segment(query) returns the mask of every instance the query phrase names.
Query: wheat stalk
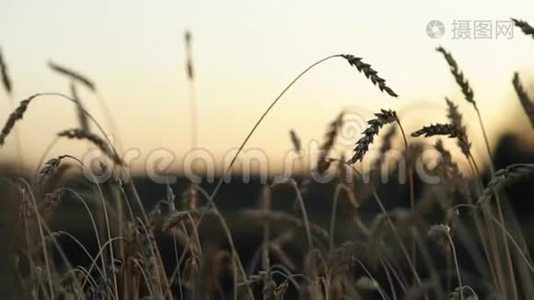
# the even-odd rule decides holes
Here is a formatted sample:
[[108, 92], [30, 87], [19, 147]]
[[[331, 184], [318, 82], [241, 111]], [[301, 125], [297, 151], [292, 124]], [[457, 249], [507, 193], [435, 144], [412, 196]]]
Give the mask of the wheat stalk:
[[524, 111], [528, 118], [531, 124], [532, 128], [534, 128], [534, 103], [524, 88], [520, 80], [518, 72], [514, 73], [513, 84], [515, 90], [517, 94]]
[[186, 31], [184, 35], [185, 44], [186, 46], [187, 56], [186, 69], [189, 80], [194, 80], [194, 71], [192, 61], [192, 35], [190, 31]]
[[[486, 148], [489, 158], [489, 165], [492, 176], [495, 172], [495, 170], [492, 159], [493, 159], [493, 155], [489, 145], [489, 141], [484, 124], [483, 125], [481, 114], [476, 103], [474, 99], [474, 93], [468, 81], [464, 76], [463, 72], [459, 68], [457, 63], [450, 52], [446, 51], [443, 47], [439, 46], [436, 50], [442, 54], [450, 67], [450, 71], [458, 85], [459, 85], [466, 101], [471, 103], [476, 112], [481, 130], [483, 135]], [[468, 144], [463, 144], [462, 152], [467, 153], [464, 151]]]
[[495, 177], [487, 184], [482, 194], [477, 201], [477, 205], [481, 204], [490, 199], [494, 193], [506, 185], [513, 183], [516, 181], [534, 174], [534, 164], [513, 164], [515, 165], [510, 165], [503, 169], [499, 170], [495, 173]]
[[[302, 77], [312, 69], [322, 63], [331, 59], [338, 57], [342, 57], [346, 59], [352, 58], [346, 55], [336, 54], [335, 55], [331, 55], [321, 59], [313, 63], [296, 76], [280, 93], [271, 103], [254, 124], [247, 135], [241, 143], [229, 164], [223, 172], [223, 176], [218, 181], [208, 198], [208, 206], [211, 206], [216, 211], [218, 216], [221, 216], [221, 223], [227, 233], [230, 232], [218, 210], [216, 205], [214, 199], [224, 182], [224, 178], [226, 178], [246, 145], [259, 126], [269, 113], [290, 88]], [[242, 265], [238, 257], [236, 257], [236, 251], [234, 246], [233, 239], [230, 234], [227, 237], [232, 249], [232, 255], [239, 265]], [[376, 79], [376, 73], [372, 76], [371, 71], [375, 71], [368, 67], [364, 69], [370, 77]], [[380, 85], [385, 86], [384, 81], [375, 81], [376, 83], [380, 82]], [[202, 214], [198, 222], [199, 225], [203, 218]], [[246, 282], [246, 273], [244, 279]], [[248, 290], [250, 294], [250, 289], [248, 289]]]
[[386, 110], [382, 109], [381, 112], [375, 114], [376, 118], [372, 119], [368, 121], [368, 127], [363, 131], [362, 136], [356, 143], [356, 147], [354, 149], [354, 154], [352, 158], [347, 161], [347, 164], [353, 164], [357, 162], [357, 161], [361, 161], [368, 150], [370, 145], [373, 143], [375, 137], [379, 132], [382, 126], [391, 123], [395, 122], [398, 120], [396, 112], [392, 110]]
[[[254, 124], [247, 135], [241, 143], [227, 168], [224, 170], [223, 174], [215, 186], [208, 198], [208, 205], [217, 210], [214, 199], [224, 182], [224, 179], [231, 170], [240, 154], [256, 130], [265, 118], [278, 102], [293, 85], [302, 77], [312, 69], [320, 64], [333, 58], [342, 57], [346, 59], [352, 58], [353, 57], [348, 55], [334, 54], [321, 59], [313, 63], [296, 76], [280, 93], [267, 108]], [[364, 69], [370, 77], [373, 70], [368, 67]], [[233, 247], [233, 241], [231, 237], [229, 237], [229, 242]], [[198, 223], [202, 222], [202, 214]], [[382, 85], [386, 84], [382, 81], [380, 81]], [[233, 248], [233, 255], [236, 251]]]
[[526, 22], [524, 21], [512, 18], [510, 19], [513, 21], [514, 25], [520, 28], [524, 34], [531, 36], [533, 39], [534, 37], [534, 27], [533, 27]]
[[197, 146], [198, 138], [198, 118], [197, 105], [194, 70], [193, 63], [192, 40], [192, 35], [190, 31], [186, 31], [184, 35], [185, 44], [186, 50], [186, 71], [189, 83], [190, 112], [191, 126], [191, 145], [193, 149]]

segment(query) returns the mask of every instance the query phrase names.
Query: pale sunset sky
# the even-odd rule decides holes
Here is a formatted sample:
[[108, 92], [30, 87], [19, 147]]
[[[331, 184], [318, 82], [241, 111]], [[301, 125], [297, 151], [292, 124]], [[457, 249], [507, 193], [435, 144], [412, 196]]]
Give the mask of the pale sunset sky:
[[[346, 106], [367, 118], [380, 108], [396, 109], [409, 132], [425, 124], [445, 121], [445, 95], [455, 100], [463, 110], [480, 161], [485, 159], [478, 126], [472, 109], [463, 99], [441, 55], [433, 50], [440, 45], [451, 51], [472, 85], [492, 143], [505, 131], [528, 129], [528, 120], [522, 113], [511, 84], [513, 72], [518, 70], [527, 88], [534, 79], [534, 41], [515, 28], [512, 40], [495, 36], [495, 23], [514, 17], [534, 23], [534, 1], [313, 1], [305, 0], [247, 1], [165, 0], [161, 1], [109, 0], [78, 1], [74, 0], [0, 0], [0, 47], [7, 63], [14, 87], [14, 100], [19, 101], [37, 92], [69, 92], [69, 81], [46, 67], [49, 60], [69, 67], [93, 79], [100, 93], [112, 111], [124, 149], [138, 148], [144, 156], [158, 148], [168, 148], [183, 157], [190, 147], [189, 87], [185, 70], [184, 31], [188, 29], [192, 34], [199, 126], [199, 146], [208, 150], [219, 158], [239, 144], [261, 113], [292, 78], [313, 62], [331, 54], [348, 53], [364, 57], [401, 97], [394, 99], [382, 93], [343, 59], [330, 60], [310, 72], [290, 90], [252, 138], [248, 146], [264, 150], [275, 161], [291, 148], [288, 131], [293, 127], [305, 142], [322, 139], [327, 124]], [[19, 125], [26, 167], [33, 167], [58, 131], [77, 126], [73, 105], [50, 96], [35, 102]], [[493, 34], [492, 39], [453, 39], [453, 20], [491, 21]], [[48, 157], [64, 153], [79, 155], [86, 149], [86, 143], [61, 141], [52, 150]], [[88, 90], [79, 89], [86, 106], [105, 127], [109, 127], [95, 97]], [[439, 39], [431, 39], [425, 31], [430, 20], [441, 20], [445, 26], [445, 34]], [[12, 161], [16, 152], [14, 136], [10, 136], [0, 152], [0, 161]], [[0, 119], [3, 124], [12, 109], [3, 90], [0, 94]], [[360, 134], [355, 133], [354, 143]]]

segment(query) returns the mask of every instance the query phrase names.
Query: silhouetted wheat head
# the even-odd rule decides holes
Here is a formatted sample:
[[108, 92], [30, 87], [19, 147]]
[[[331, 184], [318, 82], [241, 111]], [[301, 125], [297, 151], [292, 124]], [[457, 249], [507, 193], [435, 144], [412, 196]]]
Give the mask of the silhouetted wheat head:
[[336, 119], [329, 123], [327, 131], [324, 138], [324, 141], [319, 148], [319, 153], [317, 163], [316, 170], [318, 174], [324, 174], [328, 169], [330, 167], [331, 161], [328, 156], [333, 147], [334, 147], [336, 138], [343, 125], [343, 118], [346, 113], [342, 112], [336, 117]]
[[457, 141], [458, 145], [466, 157], [470, 151], [471, 143], [470, 143], [466, 132], [466, 128], [463, 123], [461, 114], [458, 109], [458, 106], [456, 105], [450, 100], [446, 97], [446, 102], [448, 107], [447, 114], [450, 124], [454, 127], [457, 132]]
[[31, 102], [37, 95], [33, 95], [33, 96], [21, 101], [19, 105], [15, 110], [15, 111], [11, 113], [2, 130], [0, 134], [0, 146], [4, 145], [6, 137], [7, 137], [14, 127], [17, 121], [21, 120], [23, 117], [28, 107]]
[[514, 164], [508, 166], [503, 169], [499, 170], [495, 173], [495, 177], [487, 184], [482, 194], [478, 199], [477, 204], [481, 204], [486, 201], [490, 199], [495, 193], [507, 185], [511, 184], [517, 181], [534, 175], [534, 165], [530, 164]]
[[511, 20], [513, 21], [514, 25], [520, 28], [524, 34], [531, 36], [533, 39], [534, 37], [534, 27], [533, 27], [526, 22], [521, 20], [512, 18]]
[[194, 73], [192, 57], [192, 35], [190, 31], [186, 31], [184, 35], [185, 42], [186, 46], [187, 58], [186, 65], [186, 69], [187, 75], [189, 80], [194, 80]]
[[428, 137], [440, 135], [444, 135], [450, 137], [450, 138], [454, 138], [458, 136], [458, 132], [454, 126], [450, 124], [445, 124], [437, 123], [439, 124], [434, 124], [426, 126], [412, 133], [412, 137], [417, 137], [421, 136]]
[[64, 137], [68, 139], [88, 140], [98, 148], [107, 156], [114, 162], [119, 165], [123, 165], [123, 161], [121, 159], [117, 154], [106, 142], [106, 141], [97, 135], [80, 129], [68, 129], [70, 130], [65, 130], [58, 133], [58, 137]]
[[357, 161], [361, 161], [368, 150], [370, 145], [372, 144], [376, 135], [378, 135], [380, 130], [384, 125], [398, 121], [397, 115], [395, 111], [391, 110], [386, 110], [382, 109], [381, 112], [375, 114], [376, 118], [372, 119], [368, 121], [368, 127], [363, 131], [362, 136], [356, 143], [356, 147], [354, 149], [354, 154], [351, 159], [346, 162], [349, 164], [353, 164], [357, 162]]
[[290, 132], [290, 137], [293, 148], [296, 153], [300, 153], [302, 149], [302, 146], [301, 141], [296, 132], [294, 131], [296, 130], [291, 129]]
[[457, 63], [453, 56], [442, 47], [439, 47], [435, 50], [442, 53], [450, 68], [450, 71], [457, 83], [460, 87], [463, 94], [466, 100], [474, 106], [476, 107], [476, 103], [474, 99], [474, 93], [468, 81], [464, 76], [462, 72], [459, 68]]
[[393, 97], [399, 97], [391, 88], [386, 85], [386, 80], [378, 76], [378, 72], [372, 68], [370, 64], [364, 63], [361, 58], [355, 56], [350, 54], [344, 54], [340, 56], [344, 58], [349, 62], [349, 64], [356, 67], [358, 71], [362, 73], [375, 85], [377, 85], [381, 92], [385, 92]]
[[12, 87], [10, 78], [8, 72], [7, 65], [3, 56], [1, 49], [0, 50], [0, 74], [5, 91], [10, 95], [12, 91]]

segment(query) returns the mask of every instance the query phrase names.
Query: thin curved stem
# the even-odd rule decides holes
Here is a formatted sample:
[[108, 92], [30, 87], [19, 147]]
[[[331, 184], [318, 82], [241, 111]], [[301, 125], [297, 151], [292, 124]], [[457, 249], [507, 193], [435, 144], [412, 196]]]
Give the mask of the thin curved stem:
[[[487, 218], [489, 213], [485, 209], [481, 209], [483, 218], [487, 231], [487, 237], [489, 241], [489, 249], [486, 245], [485, 250], [486, 251], [490, 261], [491, 261], [490, 266], [495, 277], [495, 283], [496, 287], [502, 291], [505, 287], [504, 279], [502, 277], [503, 272], [501, 260], [496, 238], [493, 234], [494, 230], [493, 226]], [[479, 190], [479, 194], [482, 195], [484, 188], [480, 171], [474, 158], [471, 152], [469, 152], [468, 156], [475, 171], [475, 176], [476, 174]], [[478, 230], [481, 237], [481, 241], [484, 241], [483, 234], [482, 230]]]
[[115, 123], [113, 115], [104, 98], [99, 92], [96, 92], [95, 94], [97, 98], [100, 103], [100, 107], [110, 128], [112, 135], [113, 136], [119, 150], [122, 148], [122, 144], [120, 138], [120, 137], [116, 123]]
[[20, 181], [24, 184], [28, 190], [32, 204], [33, 209], [36, 216], [37, 221], [38, 225], [39, 236], [41, 240], [43, 253], [48, 280], [48, 284], [50, 291], [49, 291], [51, 299], [54, 299], [53, 279], [50, 264], [49, 262], [50, 258], [48, 252], [44, 235], [43, 225], [44, 223], [40, 214], [37, 202], [32, 192], [31, 191], [31, 187], [26, 181], [22, 180]]
[[[379, 283], [378, 282], [370, 272], [360, 260], [356, 258], [354, 258], [354, 262], [355, 261], [361, 266], [364, 271], [369, 277], [372, 280], [376, 283]], [[379, 284], [377, 284], [377, 289], [382, 299], [386, 300], [387, 298], [382, 288]]]
[[[530, 271], [534, 274], [534, 266], [533, 266], [531, 261], [527, 256], [526, 252], [528, 252], [528, 251], [521, 247], [519, 244], [503, 224], [501, 224], [499, 220], [494, 216], [492, 214], [488, 214], [488, 215], [495, 224], [500, 227], [500, 228], [503, 232], [508, 238], [517, 250], [520, 255], [524, 260], [526, 264]], [[459, 204], [455, 206], [452, 208], [464, 207], [473, 209], [477, 209], [479, 207], [471, 204]]]
[[224, 182], [224, 178], [228, 175], [236, 161], [238, 157], [256, 130], [268, 114], [288, 90], [304, 75], [313, 68], [318, 65], [330, 59], [341, 56], [340, 54], [336, 54], [324, 58], [312, 64], [303, 71], [292, 80], [282, 91], [274, 100], [268, 107], [256, 122], [245, 138], [242, 142], [227, 168], [224, 170], [223, 175], [219, 180], [216, 185], [208, 200], [212, 202], [214, 197]]
[[[14, 135], [16, 147], [18, 155], [19, 172], [21, 172], [21, 175], [24, 170], [24, 158], [22, 148], [21, 136], [19, 128], [14, 130]], [[9, 101], [12, 107], [13, 110], [14, 108], [15, 102], [11, 93], [8, 93], [8, 95]]]
[[[413, 171], [411, 164], [407, 166], [406, 174], [408, 181], [409, 187], [410, 209], [413, 214], [415, 210], [415, 194], [414, 190]], [[405, 155], [408, 155], [408, 143], [406, 135], [403, 127], [398, 117], [396, 121], [400, 129], [404, 144], [405, 148]], [[413, 262], [415, 270], [417, 268], [416, 244], [415, 240], [412, 240], [411, 247], [411, 258]]]
[[493, 155], [489, 145], [489, 141], [486, 132], [485, 127], [482, 120], [480, 112], [477, 106], [475, 105], [474, 107], [476, 112], [483, 136], [485, 143], [486, 148], [489, 158], [489, 165], [492, 177], [494, 177], [495, 173], [495, 168], [493, 162]]
[[455, 265], [457, 280], [458, 280], [458, 284], [460, 288], [460, 299], [463, 300], [464, 300], [463, 291], [462, 292], [463, 286], [462, 280], [461, 278], [461, 274], [459, 266], [458, 260], [454, 243], [450, 233], [448, 233], [446, 234], [449, 241], [452, 253], [453, 259]]
[[[88, 270], [89, 275], [91, 271], [96, 267], [97, 261], [101, 255], [103, 255], [104, 252], [106, 247], [112, 247], [112, 243], [116, 241], [123, 241], [127, 239], [123, 237], [113, 237], [105, 242], [99, 250], [97, 254], [95, 255], [94, 260], [91, 264]], [[82, 285], [83, 288], [87, 282], [83, 282]]]
[[[230, 231], [222, 215], [215, 205], [214, 198], [223, 184], [226, 177], [230, 172], [238, 157], [256, 130], [268, 114], [288, 90], [305, 74], [316, 66], [330, 59], [342, 56], [339, 54], [331, 55], [317, 61], [309, 66], [292, 80], [273, 101], [263, 113], [242, 142], [227, 168], [224, 171], [211, 194], [207, 197], [208, 201], [208, 206], [211, 206], [215, 212], [216, 216], [220, 219], [222, 225], [225, 232], [233, 254], [234, 258], [238, 260], [238, 265], [244, 277], [245, 282], [247, 279], [246, 274], [239, 259], [235, 257], [237, 251], [234, 246], [233, 240], [231, 236]], [[199, 218], [196, 226], [199, 226], [202, 221], [205, 214], [205, 210]]]
[[189, 90], [190, 96], [189, 94], [190, 102], [190, 115], [191, 121], [190, 119], [191, 125], [191, 148], [193, 149], [197, 147], [198, 143], [198, 116], [196, 90], [194, 80], [190, 80], [189, 87], [190, 92]]
[[297, 199], [300, 206], [302, 216], [306, 233], [309, 249], [312, 250], [313, 248], [313, 242], [311, 233], [309, 220], [307, 214], [307, 212], [304, 205], [304, 201], [296, 183], [293, 179], [290, 179], [291, 184], [293, 188], [294, 188], [297, 195]]
[[341, 190], [341, 186], [342, 185], [338, 184], [335, 189], [333, 202], [332, 207], [330, 222], [329, 231], [329, 245], [330, 249], [334, 249], [334, 238], [336, 222], [338, 200]]

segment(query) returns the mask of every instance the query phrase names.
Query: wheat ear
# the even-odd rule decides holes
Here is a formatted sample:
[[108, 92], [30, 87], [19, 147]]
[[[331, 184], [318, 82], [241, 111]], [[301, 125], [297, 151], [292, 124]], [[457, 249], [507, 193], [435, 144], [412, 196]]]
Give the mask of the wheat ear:
[[88, 140], [97, 147], [107, 156], [111, 159], [117, 164], [122, 166], [124, 163], [118, 155], [113, 149], [109, 147], [108, 143], [103, 139], [97, 135], [83, 130], [75, 128], [77, 129], [71, 129], [62, 131], [58, 133], [58, 137], [64, 137], [68, 139]]
[[301, 140], [297, 134], [295, 130], [291, 129], [290, 132], [290, 139], [293, 146], [294, 151], [298, 154], [300, 153], [302, 149], [302, 145]]
[[483, 135], [486, 148], [489, 158], [489, 165], [492, 176], [494, 175], [495, 169], [493, 163], [493, 155], [489, 145], [489, 140], [487, 136], [486, 130], [482, 120], [481, 114], [476, 103], [474, 99], [474, 93], [468, 81], [464, 76], [462, 71], [460, 70], [456, 61], [453, 57], [451, 53], [447, 51], [442, 47], [439, 47], [435, 50], [442, 54], [450, 67], [450, 71], [454, 78], [457, 83], [460, 87], [465, 99], [470, 103], [471, 103], [476, 112], [480, 127]]
[[63, 75], [68, 77], [77, 82], [79, 82], [86, 86], [89, 89], [94, 92], [96, 92], [96, 87], [93, 81], [84, 76], [79, 73], [68, 68], [55, 63], [51, 61], [48, 64], [51, 69]]
[[8, 95], [11, 95], [12, 90], [12, 86], [10, 78], [8, 74], [7, 65], [3, 57], [1, 49], [0, 50], [0, 74], [4, 88]]
[[395, 122], [398, 120], [396, 112], [392, 110], [386, 110], [382, 109], [381, 112], [375, 114], [375, 118], [368, 121], [368, 127], [363, 131], [362, 136], [356, 143], [356, 147], [354, 149], [354, 154], [351, 159], [347, 160], [347, 164], [353, 164], [357, 162], [357, 161], [361, 161], [368, 150], [370, 145], [373, 143], [375, 137], [379, 132], [382, 127], [387, 124]]
[[533, 129], [534, 129], [534, 103], [524, 88], [520, 80], [518, 72], [514, 73], [513, 84], [515, 90], [517, 94], [524, 111], [528, 118], [530, 122]]
[[463, 123], [463, 119], [462, 115], [459, 111], [457, 105], [449, 99], [445, 97], [447, 105], [447, 116], [449, 120], [451, 125], [454, 127], [457, 132], [457, 143], [460, 148], [466, 157], [470, 152], [471, 144], [469, 141], [466, 131], [466, 129]]
[[[296, 76], [280, 93], [267, 108], [253, 126], [238, 148], [229, 165], [223, 172], [223, 174], [215, 186], [208, 198], [208, 205], [218, 212], [218, 210], [215, 204], [214, 199], [218, 192], [224, 182], [224, 180], [232, 168], [240, 154], [256, 130], [265, 118], [278, 102], [285, 94], [298, 80], [312, 69], [326, 61], [338, 57], [347, 58], [340, 54], [334, 54], [321, 59], [313, 63]], [[233, 246], [233, 240], [230, 234], [228, 241], [232, 247], [232, 254], [236, 260], [235, 256], [237, 252]], [[200, 224], [204, 215], [202, 214], [198, 222]], [[241, 261], [237, 259], [239, 265]], [[220, 222], [223, 223], [223, 227], [225, 226], [224, 222]], [[247, 279], [245, 273], [245, 281]], [[370, 77], [371, 74], [367, 71]], [[369, 68], [367, 70], [373, 70]]]
[[525, 21], [512, 18], [511, 19], [515, 26], [519, 27], [525, 35], [528, 35], [534, 38], [534, 27], [533, 27], [526, 22]]
[[345, 54], [340, 56], [344, 58], [349, 62], [349, 64], [357, 68], [358, 71], [362, 73], [375, 85], [381, 90], [379, 91], [385, 92], [393, 97], [399, 97], [391, 88], [386, 85], [386, 80], [378, 76], [378, 72], [372, 68], [370, 64], [364, 63], [361, 58], [350, 54]]
[[328, 155], [334, 146], [336, 138], [340, 129], [342, 128], [343, 122], [344, 112], [341, 112], [328, 126], [328, 128], [324, 138], [324, 141], [319, 148], [319, 153], [317, 163], [316, 170], [318, 174], [323, 174], [327, 171], [330, 166], [331, 162], [328, 158]]
[[5, 140], [14, 127], [17, 121], [21, 120], [23, 117], [29, 105], [32, 101], [34, 99], [38, 96], [37, 95], [33, 95], [33, 96], [21, 101], [18, 107], [11, 113], [2, 130], [0, 134], [0, 146], [4, 145], [5, 141]]

